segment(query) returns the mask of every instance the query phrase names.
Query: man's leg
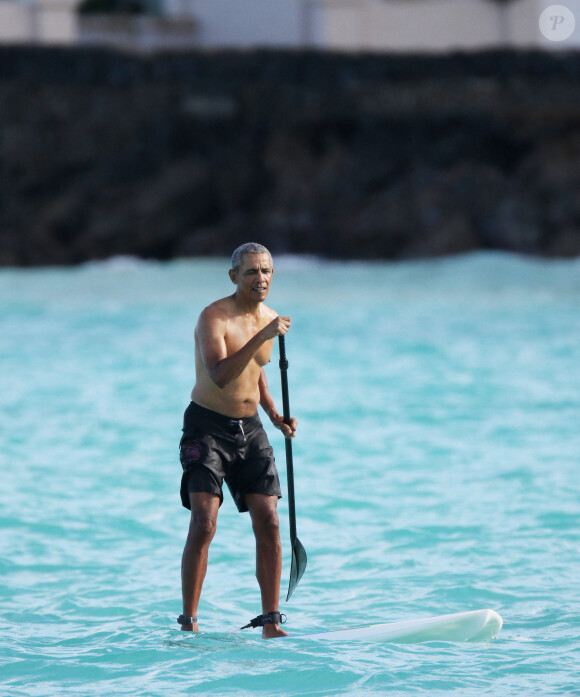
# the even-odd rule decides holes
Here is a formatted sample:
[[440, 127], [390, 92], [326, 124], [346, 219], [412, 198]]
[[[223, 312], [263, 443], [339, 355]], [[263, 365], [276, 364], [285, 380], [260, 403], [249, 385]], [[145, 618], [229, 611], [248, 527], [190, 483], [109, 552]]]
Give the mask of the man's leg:
[[[263, 614], [278, 611], [279, 607], [279, 593], [282, 565], [282, 551], [279, 530], [279, 522], [277, 510], [278, 497], [259, 494], [246, 494], [246, 500], [250, 513], [254, 532], [256, 539], [256, 574], [261, 592]], [[278, 624], [267, 624], [263, 626], [262, 637], [267, 638], [287, 635]]]
[[[209, 546], [215, 534], [220, 501], [219, 496], [209, 493], [190, 493], [191, 514], [189, 530], [182, 558], [181, 574], [182, 580], [183, 615], [187, 617], [197, 617], [199, 599], [207, 568]], [[197, 622], [193, 626], [187, 625], [182, 626], [182, 631], [198, 631]]]

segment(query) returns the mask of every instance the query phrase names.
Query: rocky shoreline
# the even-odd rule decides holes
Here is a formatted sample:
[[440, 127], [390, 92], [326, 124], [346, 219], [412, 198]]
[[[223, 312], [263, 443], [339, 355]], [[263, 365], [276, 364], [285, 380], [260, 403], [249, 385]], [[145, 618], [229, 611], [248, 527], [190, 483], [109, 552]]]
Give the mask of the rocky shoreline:
[[580, 256], [580, 53], [494, 52], [440, 56], [356, 55], [282, 51], [196, 52], [141, 56], [97, 50], [0, 48], [1, 151], [0, 206], [0, 266], [68, 265], [125, 254], [154, 259], [227, 254], [239, 243], [251, 239], [263, 242], [277, 253], [315, 254], [330, 258], [397, 259], [437, 256], [481, 249], [497, 249], [551, 257]]

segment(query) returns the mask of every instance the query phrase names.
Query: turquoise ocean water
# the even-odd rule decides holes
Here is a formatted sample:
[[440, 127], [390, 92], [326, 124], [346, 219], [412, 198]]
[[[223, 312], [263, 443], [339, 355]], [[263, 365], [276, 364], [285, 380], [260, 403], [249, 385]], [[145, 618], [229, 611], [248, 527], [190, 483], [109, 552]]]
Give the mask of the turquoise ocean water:
[[[331, 263], [299, 258], [279, 258], [268, 304], [294, 319], [287, 341], [291, 406], [300, 423], [294, 446], [298, 533], [309, 554], [308, 568], [290, 603], [282, 603], [289, 632], [297, 633], [490, 607], [506, 621], [498, 639], [485, 643], [383, 644], [261, 641], [256, 634], [224, 634], [260, 612], [251, 524], [225, 495], [200, 610], [202, 635], [182, 635], [174, 619], [181, 612], [179, 566], [189, 515], [180, 505], [177, 445], [193, 379], [193, 328], [200, 309], [232, 291], [225, 259], [154, 264], [122, 259], [70, 269], [0, 271], [0, 469], [0, 695], [79, 696], [279, 695], [286, 697], [345, 695], [580, 695], [579, 471], [580, 459], [580, 261], [540, 261], [490, 253], [450, 259], [396, 264]], [[288, 580], [288, 517], [286, 497], [279, 503], [285, 552], [283, 592]], [[279, 432], [268, 427], [285, 487], [284, 447]], [[269, 384], [279, 402], [280, 382], [276, 351], [268, 370]]]

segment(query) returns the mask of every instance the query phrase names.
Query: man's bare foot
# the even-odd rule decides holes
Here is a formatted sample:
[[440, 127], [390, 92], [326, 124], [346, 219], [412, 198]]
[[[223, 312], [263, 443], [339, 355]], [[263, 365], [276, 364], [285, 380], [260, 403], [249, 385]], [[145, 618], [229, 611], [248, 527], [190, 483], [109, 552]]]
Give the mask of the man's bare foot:
[[262, 639], [276, 638], [277, 637], [290, 636], [287, 632], [280, 628], [279, 624], [274, 624], [271, 623], [263, 625], [262, 631]]
[[198, 625], [196, 621], [194, 624], [188, 625], [181, 625], [181, 631], [199, 632]]

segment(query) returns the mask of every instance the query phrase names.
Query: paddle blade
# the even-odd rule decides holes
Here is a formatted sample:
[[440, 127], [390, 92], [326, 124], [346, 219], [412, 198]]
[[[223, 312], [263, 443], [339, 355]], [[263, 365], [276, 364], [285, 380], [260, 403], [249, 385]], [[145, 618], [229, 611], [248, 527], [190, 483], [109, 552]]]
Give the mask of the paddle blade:
[[304, 548], [300, 541], [296, 538], [292, 545], [292, 554], [290, 576], [288, 591], [286, 601], [289, 601], [298, 583], [302, 577], [305, 571], [307, 563], [307, 556]]

